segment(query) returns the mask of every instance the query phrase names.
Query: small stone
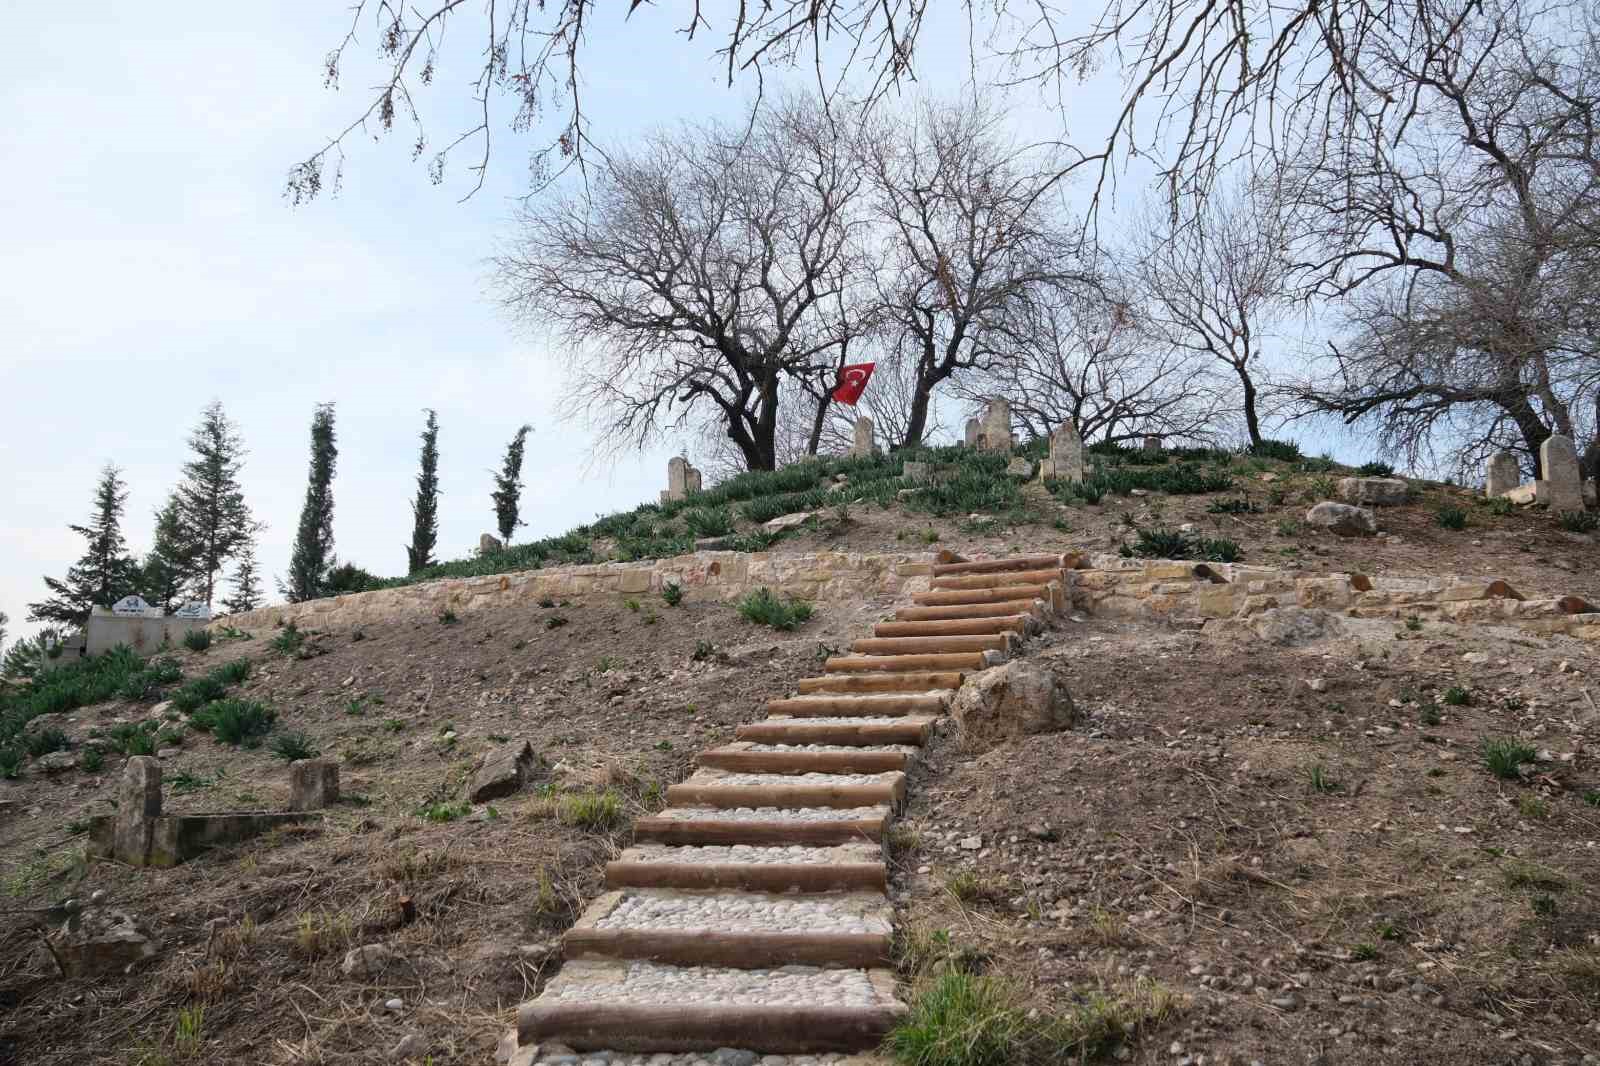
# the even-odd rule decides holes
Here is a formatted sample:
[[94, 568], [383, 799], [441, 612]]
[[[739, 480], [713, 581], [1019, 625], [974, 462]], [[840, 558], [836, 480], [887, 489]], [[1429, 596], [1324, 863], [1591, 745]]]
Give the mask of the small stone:
[[1326, 691], [1328, 687], [1327, 681], [1322, 678], [1312, 678], [1307, 681], [1307, 685], [1310, 690], [1314, 692], [1321, 693]]
[[39, 757], [35, 760], [34, 764], [38, 769], [50, 773], [60, 772], [74, 768], [77, 763], [77, 756], [71, 751], [55, 751]]
[[960, 846], [963, 850], [972, 851], [978, 851], [982, 846], [982, 842], [980, 837], [976, 836], [970, 836], [960, 840]]
[[481, 803], [513, 794], [523, 786], [535, 762], [534, 752], [527, 741], [507, 743], [490, 753], [473, 776], [469, 786], [469, 797], [472, 803]]
[[401, 1061], [420, 1057], [428, 1051], [428, 1041], [421, 1034], [413, 1032], [405, 1034], [389, 1053], [390, 1060]]
[[1293, 1011], [1298, 1009], [1301, 1005], [1301, 999], [1292, 993], [1269, 999], [1270, 1004], [1274, 1007], [1286, 1011]]
[[404, 1002], [399, 998], [392, 998], [385, 1001], [384, 1005], [385, 1009], [397, 1012], [404, 1009]]
[[1375, 534], [1378, 530], [1376, 517], [1373, 512], [1367, 509], [1346, 504], [1324, 501], [1315, 505], [1307, 512], [1305, 520], [1311, 525], [1324, 528], [1339, 536], [1358, 536]]
[[341, 964], [341, 971], [347, 977], [370, 977], [382, 973], [394, 959], [394, 953], [384, 944], [368, 944], [353, 949], [347, 953]]

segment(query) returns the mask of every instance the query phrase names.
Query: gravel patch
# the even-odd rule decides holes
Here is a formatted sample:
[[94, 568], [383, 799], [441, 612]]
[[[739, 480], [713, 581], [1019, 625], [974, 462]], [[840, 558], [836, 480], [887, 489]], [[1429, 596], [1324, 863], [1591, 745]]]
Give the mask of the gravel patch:
[[806, 808], [772, 807], [748, 808], [675, 807], [662, 810], [657, 817], [672, 820], [708, 820], [745, 822], [764, 821], [800, 821], [804, 822], [849, 821], [882, 818], [890, 813], [887, 806], [877, 805], [857, 808]]
[[646, 863], [719, 864], [792, 864], [825, 865], [841, 862], [879, 861], [881, 850], [874, 845], [869, 849], [859, 848], [810, 847], [801, 845], [774, 846], [736, 845], [669, 846], [655, 845], [640, 845], [625, 853], [622, 861]]
[[547, 988], [542, 998], [602, 1003], [687, 1004], [743, 1006], [784, 1005], [874, 1006], [884, 1002], [865, 971], [792, 966], [775, 969], [735, 969], [711, 967], [676, 967], [641, 961], [629, 962], [621, 980], [616, 980], [614, 970], [585, 981], [586, 973], [570, 965]]
[[841, 900], [794, 899], [736, 892], [701, 895], [658, 895], [643, 893], [626, 895], [609, 914], [595, 923], [595, 928], [607, 930], [634, 929], [684, 931], [761, 932], [890, 933], [891, 927], [889, 920], [859, 913], [860, 899], [853, 900], [855, 907]]
[[897, 771], [872, 774], [834, 774], [815, 772], [794, 775], [732, 772], [717, 772], [713, 774], [703, 771], [685, 783], [697, 785], [737, 786], [783, 786], [806, 785], [843, 786], [884, 784], [891, 785], [903, 775]]

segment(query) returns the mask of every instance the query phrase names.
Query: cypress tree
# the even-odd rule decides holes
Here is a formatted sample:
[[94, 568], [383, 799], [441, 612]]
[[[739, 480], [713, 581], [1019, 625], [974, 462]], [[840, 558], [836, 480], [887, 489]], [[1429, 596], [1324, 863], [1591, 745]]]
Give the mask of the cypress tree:
[[533, 428], [525, 423], [518, 430], [506, 449], [501, 472], [495, 476], [496, 489], [491, 495], [494, 504], [498, 528], [502, 541], [509, 546], [512, 534], [517, 527], [526, 524], [520, 520], [519, 508], [522, 485], [520, 477], [524, 454], [526, 438]]
[[181, 538], [191, 559], [192, 594], [210, 606], [215, 598], [217, 581], [226, 564], [249, 537], [253, 523], [238, 480], [244, 454], [242, 440], [219, 402], [214, 401], [203, 410], [201, 419], [188, 440], [194, 458], [184, 465], [184, 479], [175, 493]]
[[408, 549], [408, 572], [413, 574], [435, 563], [433, 552], [437, 541], [438, 453], [437, 445], [438, 427], [436, 413], [433, 409], [426, 409], [427, 417], [423, 434], [416, 497], [412, 505], [414, 524], [411, 544]]
[[334, 563], [333, 548], [333, 503], [332, 486], [337, 456], [333, 403], [324, 403], [316, 407], [311, 427], [311, 453], [307, 492], [300, 519], [284, 592], [291, 603], [317, 598], [323, 593], [328, 572]]
[[75, 628], [83, 627], [93, 606], [109, 606], [135, 591], [137, 574], [134, 560], [127, 554], [120, 526], [127, 490], [117, 467], [108, 463], [103, 469], [96, 488], [93, 514], [86, 525], [71, 525], [70, 529], [89, 541], [85, 553], [68, 571], [64, 579], [43, 578], [47, 588], [53, 595], [45, 601], [29, 604], [29, 620], [54, 623]]
[[146, 600], [170, 613], [178, 604], [185, 588], [197, 578], [196, 551], [193, 540], [186, 535], [181, 515], [181, 501], [176, 491], [157, 515], [152, 548], [147, 554], [140, 569], [139, 587]]
[[244, 613], [262, 605], [263, 598], [255, 555], [255, 534], [261, 528], [257, 525], [235, 555], [236, 565], [233, 575], [234, 593], [222, 602], [222, 606], [230, 614]]

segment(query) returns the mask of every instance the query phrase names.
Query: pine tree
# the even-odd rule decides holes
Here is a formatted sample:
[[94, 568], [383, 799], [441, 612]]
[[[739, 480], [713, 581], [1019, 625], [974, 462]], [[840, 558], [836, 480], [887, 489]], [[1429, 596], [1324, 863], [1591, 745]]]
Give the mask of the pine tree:
[[300, 519], [284, 592], [291, 603], [317, 598], [323, 593], [328, 571], [334, 564], [333, 547], [333, 506], [332, 483], [335, 472], [337, 456], [333, 403], [317, 405], [311, 427], [311, 455], [307, 492]]
[[94, 606], [109, 606], [135, 591], [136, 565], [126, 551], [120, 524], [128, 492], [116, 466], [108, 464], [103, 469], [95, 493], [94, 512], [87, 525], [68, 527], [88, 541], [86, 553], [68, 571], [64, 579], [43, 578], [53, 596], [45, 601], [29, 604], [29, 620], [55, 623], [81, 629]]
[[233, 575], [234, 593], [221, 604], [228, 613], [235, 614], [253, 610], [264, 603], [255, 555], [255, 535], [261, 527], [257, 525], [235, 555], [236, 565]]
[[9, 620], [5, 612], [0, 611], [0, 652], [5, 648], [6, 627]]
[[147, 601], [169, 613], [179, 605], [185, 588], [197, 579], [196, 544], [187, 534], [182, 521], [182, 502], [175, 491], [157, 515], [152, 548], [146, 555], [140, 568], [139, 585], [141, 593]]
[[214, 401], [203, 410], [201, 419], [188, 440], [194, 458], [184, 465], [184, 479], [177, 490], [182, 537], [193, 556], [192, 593], [209, 606], [213, 603], [219, 574], [249, 536], [253, 523], [238, 478], [245, 452], [241, 438], [227, 417], [220, 402]]
[[526, 438], [533, 428], [525, 423], [517, 431], [507, 448], [501, 472], [495, 476], [496, 489], [491, 495], [495, 508], [498, 528], [502, 540], [508, 545], [516, 527], [527, 524], [520, 520], [519, 508], [522, 485], [520, 478]]
[[416, 497], [413, 503], [414, 525], [411, 544], [408, 550], [408, 572], [413, 574], [435, 563], [433, 551], [437, 541], [438, 454], [437, 443], [438, 429], [436, 413], [433, 409], [426, 409], [427, 417], [422, 437], [422, 445]]

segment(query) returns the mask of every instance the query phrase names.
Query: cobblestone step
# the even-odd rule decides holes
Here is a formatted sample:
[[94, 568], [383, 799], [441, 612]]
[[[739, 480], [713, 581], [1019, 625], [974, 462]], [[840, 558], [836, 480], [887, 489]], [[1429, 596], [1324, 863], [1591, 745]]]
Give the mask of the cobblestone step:
[[763, 722], [742, 724], [735, 729], [738, 740], [768, 743], [801, 743], [838, 745], [921, 744], [925, 742], [936, 720], [934, 716], [905, 714], [900, 716], [773, 717]]
[[822, 807], [845, 808], [898, 804], [905, 791], [905, 774], [898, 772], [868, 774], [842, 773], [769, 774], [733, 772], [702, 768], [687, 780], [667, 788], [668, 804], [719, 807]]
[[625, 1051], [689, 1051], [736, 1047], [777, 1054], [855, 1051], [876, 1046], [906, 1011], [895, 992], [893, 973], [887, 970], [825, 969], [792, 966], [768, 970], [669, 966], [634, 960], [587, 960], [570, 962], [546, 985], [543, 995], [518, 1009], [518, 1036], [522, 1045], [554, 1040], [580, 1051], [603, 1048]]
[[703, 752], [698, 758], [699, 766], [731, 771], [767, 774], [873, 774], [906, 769], [915, 753], [915, 748], [904, 745], [888, 745], [868, 747], [810, 743], [764, 743], [743, 740]]
[[891, 814], [890, 805], [869, 805], [853, 808], [781, 808], [774, 806], [758, 808], [718, 808], [687, 803], [635, 821], [635, 840], [675, 844], [830, 845], [865, 841], [880, 842]]
[[738, 891], [700, 892], [653, 888], [629, 888], [605, 893], [589, 907], [563, 940], [567, 959], [605, 958], [638, 959], [681, 966], [711, 966], [764, 969], [790, 965], [861, 968], [889, 965], [891, 949], [892, 909], [883, 893], [860, 892], [796, 897]]
[[880, 844], [863, 842], [829, 846], [777, 845], [700, 845], [678, 846], [644, 844], [631, 847], [605, 868], [608, 888], [653, 887], [692, 889], [737, 888], [751, 891], [804, 893], [862, 890], [885, 891], [888, 882]]

